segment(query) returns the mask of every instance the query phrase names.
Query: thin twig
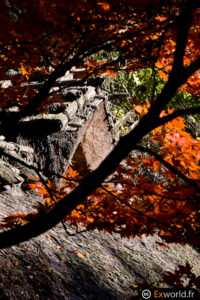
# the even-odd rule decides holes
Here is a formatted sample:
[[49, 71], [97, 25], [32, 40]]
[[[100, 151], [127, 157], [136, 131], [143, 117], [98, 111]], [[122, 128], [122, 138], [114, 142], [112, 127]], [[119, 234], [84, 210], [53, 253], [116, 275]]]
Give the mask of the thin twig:
[[146, 152], [152, 156], [153, 156], [159, 161], [167, 168], [173, 172], [173, 173], [177, 175], [190, 185], [200, 194], [200, 187], [194, 181], [187, 177], [181, 172], [172, 165], [162, 158], [161, 156], [150, 149], [146, 147], [140, 146], [135, 146], [133, 150], [138, 150], [144, 152]]
[[174, 119], [182, 116], [191, 115], [200, 114], [200, 106], [195, 106], [197, 107], [194, 107], [186, 109], [180, 109], [170, 114], [159, 119], [157, 125], [158, 123], [158, 126], [164, 125], [166, 123], [173, 120]]
[[137, 187], [143, 191], [147, 194], [148, 194], [161, 198], [170, 200], [179, 201], [191, 201], [196, 199], [196, 197], [194, 198], [180, 198], [168, 197], [164, 195], [162, 195], [158, 193], [150, 191], [142, 187], [141, 185], [137, 184], [132, 184], [128, 182], [116, 181], [105, 181], [104, 184], [118, 184], [125, 185], [133, 187]]
[[154, 222], [161, 224], [168, 227], [172, 227], [170, 226], [172, 225], [164, 223], [153, 218], [154, 217], [149, 216], [137, 209], [131, 206], [131, 205], [124, 201], [119, 197], [115, 195], [104, 187], [103, 186], [102, 184], [101, 187], [101, 188], [107, 192], [107, 193], [111, 195], [116, 199], [126, 206], [130, 208], [132, 210], [145, 217], [149, 219]]

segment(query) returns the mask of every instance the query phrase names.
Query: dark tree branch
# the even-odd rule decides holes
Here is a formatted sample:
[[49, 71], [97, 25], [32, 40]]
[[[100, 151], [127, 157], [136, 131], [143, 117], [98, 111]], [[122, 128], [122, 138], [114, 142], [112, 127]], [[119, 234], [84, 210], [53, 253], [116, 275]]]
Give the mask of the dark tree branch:
[[146, 152], [152, 156], [156, 158], [156, 160], [160, 161], [163, 165], [175, 174], [177, 175], [191, 186], [200, 194], [200, 188], [196, 182], [187, 177], [181, 172], [172, 165], [163, 159], [161, 156], [150, 149], [142, 146], [138, 146], [134, 147], [134, 150], [138, 150], [144, 152]]
[[198, 107], [194, 107], [186, 109], [180, 109], [169, 115], [163, 117], [158, 120], [157, 125], [158, 126], [164, 125], [166, 123], [173, 120], [174, 119], [181, 116], [192, 115], [196, 114], [200, 114], [200, 106], [196, 106]]
[[[89, 195], [115, 170], [118, 165], [137, 145], [142, 138], [152, 130], [157, 127], [157, 123], [159, 120], [159, 115], [174, 95], [176, 91], [187, 78], [190, 74], [198, 69], [198, 63], [193, 63], [192, 67], [185, 69], [184, 75], [175, 69], [170, 74], [169, 79], [161, 93], [146, 115], [142, 118], [139, 124], [128, 134], [121, 139], [113, 150], [95, 171], [82, 180], [82, 183], [73, 191], [67, 196], [62, 198], [56, 207], [49, 212], [25, 225], [0, 233], [0, 248], [5, 248], [37, 236], [53, 227], [57, 224]], [[50, 86], [52, 86], [57, 78], [64, 73], [65, 70], [70, 66], [72, 67], [75, 61], [70, 61], [68, 65], [62, 66], [60, 70], [50, 76], [49, 80], [39, 93], [43, 100], [49, 90]], [[36, 97], [36, 106], [42, 99]], [[188, 2], [197, 4], [198, 1], [188, 1]], [[198, 188], [198, 194], [200, 189], [195, 184], [194, 188]], [[79, 58], [81, 62], [83, 57]], [[189, 13], [192, 15], [193, 10]], [[187, 176], [186, 179], [188, 183]]]
[[171, 225], [169, 224], [164, 223], [152, 217], [147, 215], [139, 210], [131, 206], [131, 205], [124, 201], [119, 197], [114, 194], [101, 185], [101, 188], [120, 202], [132, 210], [136, 212], [140, 215], [142, 215], [142, 216], [147, 218], [156, 223], [158, 223], [167, 227], [171, 227]]
[[55, 207], [49, 212], [41, 216], [27, 224], [5, 232], [0, 233], [0, 248], [3, 248], [11, 246], [20, 242], [25, 241], [42, 233], [53, 227], [57, 224], [78, 205], [101, 184], [113, 170], [117, 167], [121, 160], [125, 158], [136, 144], [141, 140], [141, 138], [149, 132], [149, 128], [147, 124], [148, 120], [143, 119], [137, 127], [131, 132], [126, 136], [122, 138], [113, 150], [108, 156], [95, 171], [82, 180], [81, 184], [73, 191], [68, 195], [60, 200], [56, 207]]
[[179, 29], [176, 48], [173, 66], [172, 70], [169, 75], [168, 81], [165, 85], [162, 92], [155, 101], [150, 108], [149, 112], [154, 113], [154, 117], [159, 118], [160, 113], [170, 101], [178, 89], [194, 72], [200, 68], [200, 57], [198, 58], [186, 68], [183, 65], [183, 59], [185, 48], [187, 42], [188, 32], [190, 28], [193, 16], [196, 9], [200, 4], [198, 0], [188, 0], [184, 8], [179, 17]]
[[183, 73], [184, 77], [183, 78], [185, 82], [195, 71], [196, 71], [200, 69], [200, 57], [199, 57], [187, 67], [185, 68]]
[[[50, 74], [48, 79], [42, 86], [39, 91], [30, 101], [28, 105], [23, 108], [16, 117], [15, 123], [21, 118], [29, 115], [35, 112], [38, 107], [42, 101], [46, 99], [49, 95], [49, 90], [54, 86], [56, 79], [57, 79], [65, 74], [67, 70], [70, 70], [73, 66], [78, 64], [82, 62], [84, 58], [88, 57], [96, 53], [101, 50], [111, 50], [114, 45], [118, 42], [132, 38], [142, 36], [144, 36], [146, 31], [153, 29], [154, 25], [156, 28], [156, 24], [149, 26], [149, 25], [142, 29], [137, 30], [133, 33], [134, 32], [127, 33], [120, 35], [117, 33], [107, 39], [103, 40], [100, 44], [88, 49], [88, 45], [80, 49], [70, 61], [66, 61], [69, 57], [75, 47], [76, 43], [63, 59], [61, 64]], [[84, 37], [87, 32], [83, 32], [80, 38], [80, 42]], [[109, 65], [115, 64], [116, 61], [109, 63]]]
[[137, 144], [141, 139], [145, 135], [156, 126], [153, 120], [153, 116], [144, 117], [141, 121], [135, 128], [135, 129], [121, 139], [113, 150], [95, 171], [82, 180], [81, 184], [73, 191], [68, 195], [62, 198], [57, 205], [49, 212], [41, 216], [27, 224], [5, 232], [0, 233], [0, 248], [5, 248], [29, 239], [38, 235], [44, 232], [53, 227], [61, 221], [68, 214], [78, 205], [83, 202], [85, 198], [95, 190], [115, 169], [122, 160], [127, 157], [130, 151], [135, 148]]
[[197, 0], [188, 0], [184, 8], [180, 14], [178, 19], [177, 21], [179, 29], [180, 27], [177, 40], [177, 45], [174, 57], [173, 69], [180, 70], [180, 72], [183, 68], [183, 59], [186, 45], [187, 41], [188, 34], [193, 17], [193, 15], [196, 9], [199, 5], [199, 1]]
[[148, 190], [142, 187], [141, 185], [137, 184], [132, 184], [128, 182], [118, 181], [106, 181], [103, 183], [108, 184], [108, 183], [111, 184], [117, 184], [126, 185], [132, 187], [136, 187], [143, 191], [145, 195], [146, 194], [149, 194], [160, 198], [172, 200], [177, 201], [192, 201], [196, 199], [196, 197], [194, 198], [180, 198], [168, 197], [164, 195], [154, 192]]

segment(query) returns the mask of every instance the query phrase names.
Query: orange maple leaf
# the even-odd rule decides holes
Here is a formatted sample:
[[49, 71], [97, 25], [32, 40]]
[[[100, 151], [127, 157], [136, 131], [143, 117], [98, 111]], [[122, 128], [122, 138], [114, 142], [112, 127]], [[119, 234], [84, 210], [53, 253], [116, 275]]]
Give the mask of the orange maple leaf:
[[110, 5], [108, 3], [104, 2], [99, 2], [98, 5], [100, 5], [103, 10], [106, 11], [110, 10]]
[[68, 172], [71, 178], [76, 178], [79, 174], [76, 170], [75, 172], [71, 166], [68, 167]]
[[107, 75], [112, 77], [116, 77], [116, 73], [115, 72], [111, 70], [107, 70], [106, 73]]

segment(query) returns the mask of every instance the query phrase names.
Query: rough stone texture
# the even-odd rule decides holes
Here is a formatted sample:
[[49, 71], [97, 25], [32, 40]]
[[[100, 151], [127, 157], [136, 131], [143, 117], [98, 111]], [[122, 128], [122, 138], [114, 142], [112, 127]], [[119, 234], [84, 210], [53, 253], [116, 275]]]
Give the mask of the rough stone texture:
[[30, 147], [10, 142], [5, 141], [3, 137], [1, 137], [0, 144], [0, 187], [1, 187], [8, 184], [12, 186], [15, 185], [21, 185], [24, 181], [25, 178], [32, 177], [36, 177], [36, 173], [32, 170], [23, 165], [17, 161], [18, 159], [23, 162], [28, 163], [33, 163], [33, 149]]
[[20, 171], [18, 169], [11, 165], [2, 161], [0, 161], [0, 173], [1, 185], [4, 185], [8, 183], [8, 181], [10, 185], [16, 185], [23, 181], [23, 179], [20, 175]]
[[[76, 149], [83, 137], [89, 140], [89, 135], [94, 141], [93, 149], [84, 146], [84, 154], [88, 151], [86, 160], [89, 166], [93, 170], [105, 157], [111, 150], [113, 146], [113, 138], [109, 126], [109, 122], [106, 116], [106, 110], [105, 105], [101, 104], [105, 99], [104, 95], [97, 95], [94, 87], [85, 87], [84, 89], [69, 88], [63, 89], [65, 99], [69, 101], [62, 104], [63, 105], [56, 104], [52, 107], [49, 108], [50, 113], [44, 114], [39, 114], [35, 116], [25, 118], [21, 120], [19, 129], [20, 137], [17, 141], [30, 145], [34, 150], [35, 155], [33, 161], [46, 175], [56, 173], [61, 175], [66, 169], [71, 160]], [[100, 154], [99, 148], [103, 149], [103, 148], [107, 149]], [[96, 135], [95, 133], [95, 129], [90, 129], [96, 126]], [[76, 168], [79, 169], [79, 164], [76, 164]], [[99, 125], [102, 132], [102, 134], [98, 128]], [[103, 140], [103, 134], [107, 137]], [[99, 163], [94, 164], [95, 160]]]
[[113, 148], [113, 138], [107, 120], [106, 121], [107, 116], [106, 116], [104, 103], [101, 103], [95, 112], [92, 119], [88, 123], [85, 127], [85, 132], [82, 139], [77, 148], [72, 158], [72, 163], [75, 168], [79, 170], [80, 174], [86, 175], [88, 171], [92, 171], [96, 169], [106, 156], [110, 153]]
[[[65, 232], [61, 224], [44, 234], [25, 243], [0, 251], [0, 300], [41, 300], [79, 300], [83, 299], [110, 300], [122, 300], [138, 299], [137, 283], [148, 283], [158, 288], [159, 282], [166, 271], [174, 271], [179, 264], [185, 265], [187, 261], [193, 265], [193, 271], [196, 275], [200, 275], [200, 260], [199, 253], [189, 246], [171, 245], [169, 249], [160, 247], [156, 242], [161, 241], [155, 236], [130, 239], [123, 239], [118, 235], [111, 235], [96, 231], [77, 234], [75, 230], [68, 223], [67, 230], [71, 231], [70, 235]], [[5, 188], [0, 194], [0, 219], [15, 212], [32, 212], [37, 201], [43, 200], [32, 192], [24, 192], [20, 187], [26, 177], [37, 177], [36, 172], [11, 157], [13, 156], [28, 164], [38, 166], [49, 175], [53, 172], [58, 173], [63, 173], [68, 163], [72, 160], [74, 164], [79, 165], [81, 172], [96, 168], [100, 162], [110, 151], [113, 146], [113, 138], [110, 131], [108, 117], [103, 101], [105, 97], [97, 95], [94, 88], [81, 87], [76, 99], [72, 96], [73, 89], [66, 89], [65, 97], [71, 97], [71, 103], [63, 106], [57, 105], [51, 107], [48, 114], [34, 116], [21, 120], [20, 133], [15, 142], [8, 142], [0, 135], [0, 184]]]
[[[11, 142], [0, 136], [0, 162], [1, 166], [0, 177], [0, 184], [4, 185], [8, 184], [12, 185], [21, 184], [26, 177], [38, 177], [36, 173], [24, 166], [10, 157], [6, 157], [6, 154], [13, 156], [26, 163], [32, 165], [42, 171], [44, 175], [55, 178], [56, 173], [60, 175], [64, 173], [70, 163], [79, 143], [84, 139], [83, 146], [83, 152], [86, 159], [85, 169], [87, 163], [91, 170], [94, 170], [98, 165], [112, 149], [114, 141], [107, 116], [106, 106], [104, 104], [106, 95], [100, 95], [96, 93], [95, 87], [91, 86], [65, 88], [63, 91], [63, 96], [66, 102], [61, 103], [55, 103], [47, 108], [48, 112], [44, 114], [38, 114], [21, 119], [17, 131], [17, 135]], [[7, 115], [18, 113], [20, 108], [14, 104], [14, 106], [2, 108], [0, 112], [0, 119]], [[81, 170], [84, 160], [82, 156], [83, 161], [76, 164], [76, 168]]]
[[[62, 226], [59, 225], [44, 234], [29, 241], [5, 250], [0, 250], [0, 299], [17, 300], [37, 299], [46, 300], [80, 300], [84, 299], [113, 300], [132, 300], [134, 295], [139, 300], [137, 285], [139, 283], [148, 283], [155, 287], [164, 286], [157, 283], [167, 271], [174, 271], [179, 264], [185, 265], [188, 260], [193, 267], [193, 271], [196, 275], [200, 275], [200, 255], [189, 245], [184, 246], [173, 244], [168, 249], [160, 246], [156, 242], [162, 241], [155, 236], [128, 239], [122, 238], [118, 234], [111, 235], [96, 231], [92, 232], [86, 232], [71, 236], [67, 235]], [[33, 193], [24, 193], [19, 187], [9, 188], [0, 194], [0, 217], [18, 211], [30, 211], [32, 206], [41, 198]], [[67, 228], [71, 233], [75, 233], [69, 225]]]
[[51, 134], [42, 139], [41, 138], [33, 141], [31, 141], [34, 151], [40, 155], [36, 155], [34, 160], [37, 166], [42, 170], [44, 174], [49, 175], [49, 177], [54, 174], [63, 174], [66, 170], [69, 163], [70, 157], [76, 145], [77, 137], [77, 131], [71, 132], [60, 131], [56, 133]]

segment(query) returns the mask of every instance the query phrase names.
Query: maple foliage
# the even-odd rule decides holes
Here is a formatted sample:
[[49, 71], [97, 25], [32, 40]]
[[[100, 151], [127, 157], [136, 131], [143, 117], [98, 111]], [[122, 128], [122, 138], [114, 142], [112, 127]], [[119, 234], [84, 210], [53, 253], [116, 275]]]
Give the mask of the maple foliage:
[[[28, 186], [42, 196], [43, 201], [36, 203], [33, 212], [28, 214], [20, 213], [7, 216], [3, 219], [1, 228], [11, 227], [10, 231], [0, 234], [3, 246], [25, 240], [46, 230], [63, 219], [74, 225], [81, 224], [88, 230], [97, 228], [111, 233], [116, 232], [128, 237], [137, 235], [157, 233], [168, 242], [188, 242], [194, 245], [199, 244], [199, 203], [200, 189], [199, 185], [200, 171], [199, 160], [200, 142], [188, 134], [183, 115], [199, 113], [199, 107], [174, 111], [166, 108], [178, 89], [199, 96], [199, 71], [200, 66], [199, 45], [200, 40], [199, 27], [199, 1], [172, 1], [171, 6], [160, 1], [113, 1], [81, 0], [77, 2], [71, 1], [31, 1], [7, 0], [0, 3], [1, 12], [0, 21], [2, 26], [0, 42], [0, 79], [7, 80], [11, 79], [10, 70], [14, 69], [16, 73], [12, 79], [14, 84], [0, 90], [1, 103], [2, 107], [15, 100], [22, 106], [16, 118], [3, 120], [0, 128], [4, 134], [13, 139], [20, 118], [34, 113], [47, 103], [63, 101], [62, 96], [50, 92], [55, 85], [58, 78], [74, 67], [85, 66], [84, 72], [76, 79], [83, 83], [91, 76], [106, 74], [115, 77], [120, 68], [120, 62], [127, 61], [125, 71], [130, 72], [151, 66], [165, 82], [164, 88], [155, 99], [149, 97], [144, 105], [132, 106], [139, 117], [139, 123], [131, 132], [122, 138], [111, 153], [94, 173], [82, 179], [76, 171], [70, 168], [57, 185], [51, 181], [44, 183], [36, 179]], [[110, 56], [101, 62], [93, 56], [103, 50], [108, 53], [117, 52], [116, 58]], [[36, 74], [41, 77], [42, 85], [38, 91], [28, 84]]]
[[[143, 148], [138, 147], [138, 151], [134, 151], [115, 171], [112, 177], [100, 187], [95, 190], [85, 201], [63, 219], [75, 226], [81, 224], [88, 230], [94, 229], [103, 230], [111, 233], [116, 232], [123, 236], [129, 237], [137, 235], [158, 233], [164, 239], [169, 242], [189, 242], [196, 246], [199, 246], [199, 238], [195, 233], [199, 230], [200, 226], [198, 218], [200, 207], [199, 201], [200, 193], [200, 189], [196, 189], [196, 185], [199, 186], [200, 170], [200, 141], [193, 138], [185, 131], [185, 126], [184, 119], [180, 117], [152, 131], [148, 138], [156, 152], [160, 156], [161, 161], [151, 155], [142, 153]], [[34, 179], [33, 183], [29, 184], [30, 189], [37, 190], [37, 194], [42, 196], [45, 201], [43, 204], [39, 202], [35, 207], [37, 210], [38, 215], [56, 206], [56, 203], [78, 186], [81, 180], [78, 172], [69, 167], [67, 175], [65, 173], [59, 185], [48, 180], [46, 188], [40, 181]], [[18, 214], [9, 216], [3, 220], [5, 227], [26, 222], [36, 217], [36, 211], [31, 215]], [[134, 108], [142, 114], [151, 105], [147, 102], [146, 106], [138, 106]], [[162, 160], [172, 166], [172, 169], [167, 168], [163, 163]], [[165, 112], [161, 112], [160, 118], [168, 114]], [[179, 178], [179, 173], [186, 174]], [[174, 110], [168, 110], [169, 114]], [[149, 171], [145, 175], [145, 170]], [[48, 192], [52, 191], [52, 195]]]
[[[90, 58], [87, 64], [88, 68], [81, 79], [106, 71], [108, 75], [115, 76], [115, 71], [110, 67], [117, 67], [120, 60], [128, 60], [128, 69], [137, 69], [152, 63], [158, 58], [159, 48], [165, 38], [166, 42], [170, 38], [171, 43], [175, 43], [173, 37], [175, 31], [173, 27], [177, 16], [182, 5], [176, 0], [171, 9], [167, 6], [158, 5], [159, 1], [140, 1], [139, 6], [137, 1], [132, 2], [127, 0], [120, 4], [116, 1], [79, 1], [78, 5], [69, 0], [56, 2], [41, 1], [29, 2], [28, 1], [1, 1], [1, 23], [3, 30], [1, 36], [0, 44], [1, 48], [0, 57], [1, 62], [0, 77], [4, 78], [9, 69], [15, 69], [19, 73], [14, 77], [15, 85], [1, 90], [1, 105], [7, 104], [14, 98], [26, 106], [28, 99], [36, 97], [34, 88], [28, 85], [25, 91], [20, 92], [20, 86], [30, 78], [36, 71], [43, 75], [44, 80], [48, 81], [53, 69], [55, 75], [51, 77], [53, 80], [62, 75], [73, 67], [82, 64], [92, 55], [101, 50], [110, 51], [118, 51], [119, 57], [115, 59], [109, 59], [102, 63]], [[198, 30], [197, 25], [191, 35], [191, 43], [198, 43]], [[172, 37], [165, 37], [166, 26], [170, 26]], [[51, 95], [51, 101], [55, 100], [56, 95]], [[162, 53], [161, 57], [167, 57], [166, 53]], [[47, 93], [44, 98], [49, 98]], [[148, 51], [143, 51], [144, 47]], [[10, 79], [8, 74], [6, 79]]]
[[[168, 76], [173, 66], [174, 58], [174, 54], [176, 49], [176, 45], [177, 35], [172, 32], [168, 32], [165, 40], [160, 50], [160, 55], [154, 66], [157, 67], [159, 76], [166, 81], [168, 80]], [[193, 25], [190, 29], [188, 36], [187, 42], [185, 47], [183, 59], [183, 65], [188, 66], [192, 62], [199, 57], [200, 52], [199, 51], [199, 31], [198, 10], [194, 16]], [[179, 90], [197, 95], [199, 95], [200, 91], [200, 75], [198, 69], [187, 81], [186, 83], [180, 86]]]

